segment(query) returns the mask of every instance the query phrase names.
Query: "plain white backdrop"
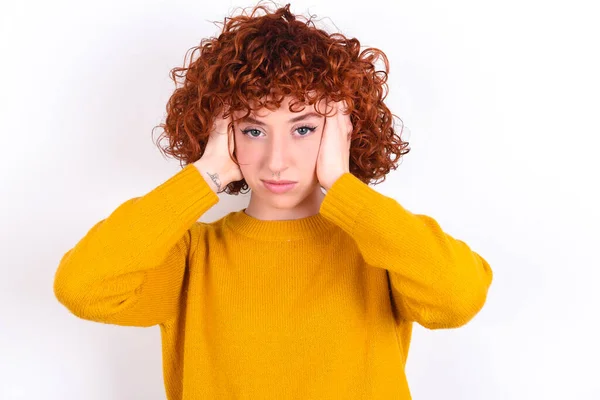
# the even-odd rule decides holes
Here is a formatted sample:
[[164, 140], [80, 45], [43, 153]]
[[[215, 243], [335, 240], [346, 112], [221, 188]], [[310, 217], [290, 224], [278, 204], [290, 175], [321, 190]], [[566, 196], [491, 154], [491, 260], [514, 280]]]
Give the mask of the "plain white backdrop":
[[[292, 13], [315, 13], [321, 27], [359, 38], [363, 46], [381, 48], [390, 59], [388, 107], [404, 122], [412, 151], [376, 190], [395, 199], [411, 211], [431, 215], [453, 236], [465, 241], [490, 262], [495, 275], [486, 306], [473, 321], [461, 329], [430, 331], [416, 325], [406, 371], [414, 399], [600, 399], [597, 336], [600, 226], [599, 170], [600, 64], [598, 46], [600, 27], [592, 1], [367, 1], [292, 1]], [[123, 328], [80, 320], [60, 305], [53, 295], [53, 277], [61, 257], [97, 222], [126, 200], [150, 191], [179, 170], [179, 163], [164, 158], [154, 144], [151, 129], [163, 120], [166, 102], [175, 87], [167, 72], [183, 63], [185, 52], [206, 37], [218, 34], [219, 28], [211, 23], [255, 2], [181, 0], [27, 1], [0, 2], [0, 127], [2, 148], [0, 166], [0, 400], [145, 400], [164, 399], [159, 328]], [[201, 219], [209, 222], [246, 205], [249, 197], [220, 195], [221, 201]]]

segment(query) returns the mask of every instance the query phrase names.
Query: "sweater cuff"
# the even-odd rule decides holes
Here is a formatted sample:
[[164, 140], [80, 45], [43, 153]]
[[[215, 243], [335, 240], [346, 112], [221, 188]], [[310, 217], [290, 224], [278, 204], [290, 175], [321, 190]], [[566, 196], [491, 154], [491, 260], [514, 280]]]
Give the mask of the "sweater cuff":
[[171, 219], [175, 221], [183, 220], [188, 224], [194, 222], [205, 212], [214, 205], [219, 202], [220, 198], [211, 188], [195, 165], [189, 164], [155, 189], [151, 195], [159, 197], [166, 201], [164, 203], [167, 207]]
[[352, 233], [355, 227], [357, 221], [359, 221], [361, 213], [377, 202], [378, 197], [382, 195], [373, 189], [349, 172], [346, 172], [336, 180], [327, 193], [320, 207], [320, 213], [329, 220], [339, 226], [348, 233]]

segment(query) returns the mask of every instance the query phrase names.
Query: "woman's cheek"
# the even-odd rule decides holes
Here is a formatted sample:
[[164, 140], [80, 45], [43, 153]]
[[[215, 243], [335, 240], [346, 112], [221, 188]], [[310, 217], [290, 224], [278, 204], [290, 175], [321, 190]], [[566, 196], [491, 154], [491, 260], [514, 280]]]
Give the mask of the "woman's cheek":
[[261, 150], [259, 146], [256, 146], [251, 143], [245, 142], [240, 143], [239, 140], [236, 144], [236, 153], [237, 159], [241, 166], [242, 172], [252, 170], [255, 166], [260, 164]]
[[304, 141], [299, 147], [299, 151], [303, 154], [304, 158], [308, 161], [316, 162], [318, 156], [320, 145], [320, 135], [313, 135], [313, 137], [309, 140]]

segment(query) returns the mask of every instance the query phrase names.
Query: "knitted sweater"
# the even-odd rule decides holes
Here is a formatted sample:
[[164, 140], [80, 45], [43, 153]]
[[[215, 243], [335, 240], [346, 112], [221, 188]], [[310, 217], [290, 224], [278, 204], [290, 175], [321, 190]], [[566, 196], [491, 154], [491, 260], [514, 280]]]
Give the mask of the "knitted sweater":
[[79, 242], [62, 257], [55, 276], [54, 294], [78, 318], [126, 326], [160, 326], [165, 387], [168, 400], [232, 399], [411, 399], [405, 372], [413, 321], [429, 329], [459, 327], [473, 318], [483, 306], [493, 276], [488, 263], [465, 243], [444, 233], [434, 218], [409, 212], [393, 199], [382, 195], [349, 173], [342, 175], [325, 195], [318, 214], [295, 220], [258, 220], [240, 210], [208, 224], [197, 220], [220, 200], [192, 163], [143, 196], [127, 200], [103, 220], [94, 225]]

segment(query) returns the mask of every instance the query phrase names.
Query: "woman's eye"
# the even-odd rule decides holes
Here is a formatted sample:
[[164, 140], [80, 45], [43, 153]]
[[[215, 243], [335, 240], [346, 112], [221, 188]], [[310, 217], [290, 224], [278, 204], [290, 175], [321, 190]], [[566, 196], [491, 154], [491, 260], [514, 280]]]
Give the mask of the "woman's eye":
[[315, 127], [302, 126], [297, 129], [298, 133], [302, 134], [301, 135], [301, 136], [305, 136], [309, 133], [314, 131], [317, 128]]
[[[260, 131], [256, 129], [244, 129], [246, 130], [242, 130], [242, 133], [246, 135], [248, 135], [252, 137], [258, 137], [260, 135]], [[250, 132], [256, 132], [259, 134], [255, 135], [254, 135]]]
[[[255, 138], [259, 137], [261, 135], [261, 131], [257, 129], [249, 128], [247, 129], [241, 130], [241, 132], [245, 135]], [[301, 137], [306, 136], [310, 133], [316, 130], [316, 127], [304, 126], [300, 127], [295, 130], [300, 134]]]

